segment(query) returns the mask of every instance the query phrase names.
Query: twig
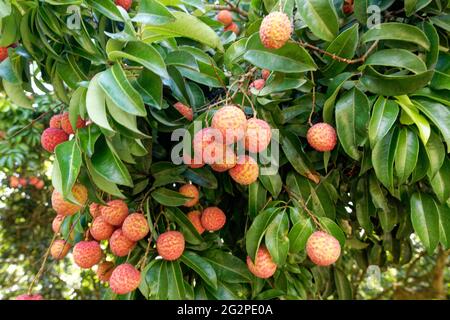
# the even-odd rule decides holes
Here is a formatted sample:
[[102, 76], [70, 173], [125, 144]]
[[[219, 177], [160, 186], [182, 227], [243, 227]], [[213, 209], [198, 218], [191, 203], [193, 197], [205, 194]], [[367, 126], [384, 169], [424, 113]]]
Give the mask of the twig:
[[236, 12], [240, 15], [246, 18], [248, 18], [248, 13], [245, 11], [239, 8], [238, 5], [235, 5], [228, 0], [223, 0], [228, 6], [229, 7], [231, 11], [235, 11]]
[[312, 117], [315, 111], [316, 95], [316, 87], [314, 79], [314, 74], [312, 70], [311, 73], [311, 80], [313, 85], [312, 92], [312, 108], [308, 119], [308, 123], [311, 128], [313, 126], [312, 121]]

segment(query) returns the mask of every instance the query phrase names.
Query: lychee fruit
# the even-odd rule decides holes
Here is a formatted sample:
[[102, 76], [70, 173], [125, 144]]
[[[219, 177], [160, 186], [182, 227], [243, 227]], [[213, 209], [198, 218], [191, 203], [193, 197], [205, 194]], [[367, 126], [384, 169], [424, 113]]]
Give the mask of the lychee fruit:
[[201, 222], [201, 212], [197, 210], [196, 210], [188, 213], [187, 212], [187, 216], [190, 221], [193, 225], [199, 234], [202, 234], [205, 230]]
[[229, 105], [221, 108], [215, 113], [212, 119], [212, 128], [218, 129], [222, 134], [225, 139], [224, 144], [230, 144], [235, 143], [244, 137], [247, 125], [247, 120], [245, 114], [238, 106]]
[[239, 35], [240, 30], [239, 29], [238, 25], [237, 24], [233, 22], [234, 23], [232, 23], [224, 28], [224, 31], [231, 31], [237, 35]]
[[107, 202], [106, 206], [102, 206], [101, 209], [101, 214], [105, 219], [105, 221], [114, 226], [120, 226], [128, 215], [128, 207], [126, 203], [122, 200], [114, 200]]
[[53, 209], [60, 215], [69, 216], [74, 214], [80, 210], [84, 205], [87, 200], [87, 188], [80, 184], [75, 184], [72, 188], [72, 194], [79, 204], [75, 204], [64, 200], [62, 195], [55, 189], [52, 194], [51, 200]]
[[178, 102], [174, 104], [174, 108], [182, 115], [188, 120], [191, 121], [193, 120], [193, 112], [192, 108], [187, 106], [180, 102]]
[[354, 9], [353, 0], [345, 0], [345, 2], [343, 6], [343, 10], [344, 14], [348, 14], [346, 15], [353, 13]]
[[329, 266], [337, 261], [339, 257], [341, 252], [341, 248], [338, 240], [331, 235], [325, 232], [321, 231], [315, 231], [308, 239], [306, 245], [306, 252], [311, 261], [315, 264], [319, 266]]
[[123, 229], [118, 229], [113, 232], [113, 233], [109, 241], [110, 248], [112, 253], [117, 256], [120, 257], [127, 256], [134, 248], [136, 244], [137, 243], [127, 238], [124, 234], [122, 230]]
[[232, 13], [228, 10], [220, 10], [216, 16], [216, 19], [220, 22], [225, 26], [229, 26], [233, 21]]
[[51, 117], [53, 118], [50, 119], [49, 126], [50, 128], [54, 128], [61, 129], [61, 120], [63, 115], [61, 114], [57, 114]]
[[101, 261], [103, 254], [100, 245], [97, 241], [80, 241], [74, 246], [73, 253], [74, 261], [79, 267], [84, 269], [88, 269], [99, 263]]
[[8, 48], [6, 47], [0, 47], [0, 62], [1, 62], [8, 58]]
[[224, 172], [234, 167], [236, 164], [237, 157], [233, 150], [230, 146], [224, 146], [224, 151], [222, 155], [215, 163], [211, 164], [211, 167], [214, 171], [219, 172]]
[[29, 184], [34, 186], [40, 181], [37, 177], [33, 176], [32, 176], [30, 177], [29, 178]]
[[183, 157], [183, 163], [189, 167], [190, 168], [194, 169], [203, 167], [206, 164], [203, 162], [202, 155], [200, 154], [195, 154], [193, 158], [187, 154], [184, 154]]
[[51, 256], [56, 260], [59, 260], [64, 258], [68, 253], [71, 247], [69, 243], [62, 239], [56, 239], [51, 246], [50, 251]]
[[41, 144], [43, 148], [49, 152], [54, 152], [55, 147], [59, 144], [68, 140], [69, 136], [62, 129], [52, 128], [48, 128], [43, 131], [43, 132], [41, 136]]
[[118, 6], [120, 6], [126, 10], [127, 11], [129, 11], [131, 7], [133, 1], [131, 0], [115, 0], [115, 4]]
[[226, 216], [225, 214], [220, 208], [216, 207], [208, 207], [202, 212], [201, 219], [201, 223], [204, 228], [208, 231], [217, 231], [221, 229], [225, 225], [226, 221]]
[[39, 180], [35, 185], [35, 188], [39, 190], [43, 189], [45, 185], [44, 181], [43, 180]]
[[19, 178], [19, 184], [23, 187], [27, 186], [28, 183], [26, 178]]
[[106, 222], [105, 218], [102, 216], [98, 216], [98, 217], [94, 219], [90, 228], [90, 232], [92, 236], [94, 239], [99, 241], [109, 239], [114, 231], [114, 226]]
[[185, 184], [179, 188], [179, 193], [187, 197], [192, 198], [192, 199], [187, 199], [184, 205], [186, 207], [191, 207], [196, 205], [199, 201], [199, 192], [198, 188], [194, 185], [190, 184]]
[[194, 154], [201, 155], [203, 162], [207, 164], [211, 164], [217, 161], [220, 157], [223, 151], [223, 146], [224, 140], [221, 131], [213, 128], [204, 128], [196, 133], [194, 136], [193, 143]]
[[109, 281], [113, 271], [114, 271], [114, 265], [112, 262], [108, 261], [105, 261], [98, 264], [96, 273], [99, 280], [103, 282], [107, 282]]
[[263, 69], [261, 72], [261, 75], [264, 80], [267, 80], [269, 78], [271, 71], [267, 69]]
[[52, 222], [52, 229], [54, 233], [59, 233], [60, 231], [61, 226], [64, 220], [65, 216], [61, 215], [56, 215]]
[[10, 188], [18, 188], [19, 186], [19, 178], [15, 176], [11, 176], [10, 179], [10, 185], [9, 183]]
[[249, 85], [249, 89], [254, 88], [258, 91], [262, 90], [264, 88], [265, 84], [265, 80], [263, 79], [258, 79], [254, 81]]
[[168, 231], [163, 233], [158, 237], [156, 246], [158, 254], [165, 260], [172, 261], [178, 259], [183, 254], [185, 247], [185, 241], [184, 237], [182, 233], [177, 231]]
[[252, 118], [247, 121], [247, 128], [244, 143], [245, 149], [253, 153], [257, 153], [265, 150], [268, 146], [271, 140], [272, 136], [271, 128], [267, 122], [263, 120], [255, 118]]
[[281, 12], [272, 12], [264, 18], [261, 24], [259, 31], [260, 38], [262, 43], [266, 48], [273, 49], [278, 49], [284, 46], [289, 39], [292, 33], [292, 26], [291, 22], [289, 18], [285, 13]]
[[233, 180], [242, 185], [248, 185], [256, 181], [259, 175], [259, 167], [256, 161], [251, 157], [247, 155], [242, 155], [238, 157], [237, 164], [233, 168], [228, 171]]
[[16, 297], [15, 300], [44, 300], [43, 296], [39, 294], [30, 295], [26, 294], [23, 294]]
[[131, 213], [124, 221], [122, 227], [122, 231], [125, 236], [129, 239], [133, 241], [138, 241], [144, 238], [149, 232], [149, 226], [146, 218], [143, 214], [139, 213]]
[[307, 132], [307, 140], [311, 147], [320, 152], [332, 151], [335, 147], [337, 143], [337, 138], [335, 129], [330, 125], [326, 123], [317, 123], [310, 128]]
[[254, 263], [250, 257], [251, 256], [247, 256], [247, 265], [250, 272], [259, 278], [266, 279], [271, 277], [276, 272], [277, 266], [273, 261], [271, 256], [269, 252], [265, 246], [261, 245], [258, 250]]
[[112, 291], [117, 294], [126, 294], [133, 291], [139, 287], [141, 279], [141, 275], [139, 271], [135, 267], [128, 263], [123, 264], [119, 265], [113, 271], [109, 281], [109, 284]]
[[[69, 113], [67, 112], [63, 113], [60, 120], [61, 124], [61, 128], [68, 134], [74, 134], [74, 130], [70, 122], [69, 115]], [[78, 116], [76, 124], [76, 128], [82, 128], [86, 126], [86, 121], [84, 120], [79, 116]]]
[[97, 203], [91, 203], [89, 207], [89, 211], [91, 215], [94, 219], [97, 217], [101, 215], [101, 205]]

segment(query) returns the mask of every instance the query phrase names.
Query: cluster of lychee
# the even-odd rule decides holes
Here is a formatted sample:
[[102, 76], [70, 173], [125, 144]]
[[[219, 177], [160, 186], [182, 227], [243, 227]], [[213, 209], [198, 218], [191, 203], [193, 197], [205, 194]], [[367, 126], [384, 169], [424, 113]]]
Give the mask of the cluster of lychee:
[[[50, 152], [54, 152], [55, 147], [59, 144], [69, 140], [71, 134], [75, 132], [70, 122], [69, 118], [69, 114], [70, 113], [66, 112], [62, 114], [55, 115], [50, 119], [49, 128], [44, 130], [41, 136], [41, 144], [44, 149]], [[86, 126], [86, 121], [79, 116], [78, 115], [76, 126], [77, 129], [82, 128]]]
[[246, 150], [252, 153], [256, 153], [264, 151], [268, 146], [271, 140], [272, 135], [270, 125], [265, 121], [260, 119], [254, 118], [247, 119], [245, 114], [239, 107], [232, 105], [227, 105], [216, 111], [211, 122], [211, 126], [200, 130], [196, 133], [193, 139], [193, 145], [194, 157], [186, 154], [183, 157], [185, 164], [192, 168], [198, 168], [208, 164], [216, 172], [228, 172], [233, 180], [242, 185], [248, 185], [256, 181], [259, 175], [259, 167], [254, 158], [248, 155], [241, 155], [237, 156], [234, 150], [233, 145], [241, 142]]
[[44, 181], [38, 178], [39, 177], [32, 176], [28, 178], [23, 177], [19, 177], [14, 175], [12, 176], [11, 176], [9, 180], [9, 184], [10, 188], [18, 188], [22, 187], [23, 188], [27, 186], [28, 185], [30, 185], [34, 187], [39, 190], [43, 189], [44, 185], [45, 185]]
[[253, 88], [257, 91], [259, 91], [263, 89], [265, 87], [266, 81], [270, 75], [270, 70], [266, 69], [263, 69], [261, 72], [261, 78], [257, 79], [250, 83], [249, 88], [249, 93], [252, 93], [252, 88]]
[[233, 18], [232, 13], [228, 10], [224, 9], [224, 10], [219, 11], [217, 15], [216, 14], [216, 19], [224, 25], [224, 31], [231, 31], [235, 33], [237, 36], [239, 33], [239, 29], [238, 25], [234, 22], [233, 23]]

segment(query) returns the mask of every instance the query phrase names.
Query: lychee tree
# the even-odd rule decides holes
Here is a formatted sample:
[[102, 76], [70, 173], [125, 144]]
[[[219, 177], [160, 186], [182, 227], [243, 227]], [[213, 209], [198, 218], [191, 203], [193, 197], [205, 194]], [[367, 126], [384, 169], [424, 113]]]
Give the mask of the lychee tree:
[[[98, 265], [97, 276], [108, 284], [104, 298], [153, 299], [261, 299], [354, 298], [353, 279], [362, 276], [369, 265], [389, 266], [407, 264], [413, 255], [411, 235], [415, 233], [429, 254], [450, 247], [450, 59], [448, 44], [450, 6], [447, 0], [413, 1], [376, 0], [366, 1], [297, 0], [220, 2], [171, 0], [112, 1], [108, 0], [22, 1], [0, 1], [2, 61], [0, 71], [4, 93], [19, 106], [33, 109], [33, 98], [43, 92], [54, 93], [66, 109], [64, 113], [55, 114], [41, 138], [43, 148], [54, 153], [52, 203], [61, 223], [52, 241], [50, 255], [57, 260], [69, 245], [76, 264], [85, 269]], [[175, 163], [173, 154], [178, 142], [170, 138], [179, 129], [188, 129], [194, 153], [184, 154], [182, 164]], [[262, 174], [268, 163], [276, 164], [275, 173]], [[251, 154], [235, 154], [245, 149]]]

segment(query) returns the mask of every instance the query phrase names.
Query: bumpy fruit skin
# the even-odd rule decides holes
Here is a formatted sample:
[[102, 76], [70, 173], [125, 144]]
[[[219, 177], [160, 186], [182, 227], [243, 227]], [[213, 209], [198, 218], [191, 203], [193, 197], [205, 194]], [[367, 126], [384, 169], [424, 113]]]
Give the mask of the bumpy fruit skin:
[[233, 18], [231, 12], [228, 10], [220, 10], [215, 18], [225, 26], [229, 26], [233, 21]]
[[17, 188], [19, 185], [19, 178], [15, 176], [11, 176], [10, 178], [10, 182], [9, 186], [12, 188]]
[[49, 126], [50, 128], [54, 128], [61, 129], [61, 124], [62, 114], [59, 114], [52, 116], [51, 120], [50, 118]]
[[339, 257], [341, 252], [341, 248], [338, 240], [329, 234], [325, 232], [321, 231], [315, 231], [308, 239], [306, 245], [306, 252], [311, 261], [315, 264], [319, 266], [328, 266], [336, 262]]
[[123, 234], [129, 239], [133, 241], [138, 241], [144, 238], [148, 234], [149, 230], [149, 226], [146, 218], [143, 214], [139, 213], [131, 213], [124, 221], [122, 227]]
[[[70, 122], [69, 115], [68, 111], [67, 113], [66, 111], [65, 113], [61, 115], [60, 124], [61, 122], [61, 128], [68, 134], [74, 134], [74, 130]], [[79, 116], [78, 115], [76, 126], [77, 129], [82, 128], [86, 126], [86, 121], [84, 120]]]
[[250, 118], [247, 123], [247, 129], [244, 142], [245, 149], [253, 153], [257, 153], [265, 150], [268, 146], [271, 140], [272, 136], [271, 128], [267, 122], [263, 120], [255, 118]]
[[43, 296], [39, 294], [32, 295], [24, 294], [23, 294], [16, 297], [15, 300], [44, 300]]
[[251, 157], [247, 155], [242, 155], [238, 157], [236, 166], [228, 171], [233, 180], [242, 185], [248, 185], [256, 181], [259, 175], [259, 167], [256, 161]]
[[193, 110], [192, 108], [187, 106], [180, 102], [178, 102], [174, 104], [174, 108], [182, 115], [188, 120], [191, 121], [193, 120]]
[[91, 215], [94, 219], [99, 216], [101, 215], [101, 205], [96, 203], [91, 203], [89, 207], [89, 211]]
[[0, 62], [4, 61], [7, 57], [8, 59], [8, 48], [6, 47], [0, 47]]
[[247, 120], [245, 114], [241, 109], [236, 106], [230, 105], [220, 108], [214, 115], [212, 121], [212, 127], [220, 131], [225, 139], [226, 140], [222, 142], [229, 145], [238, 141], [244, 137], [247, 125]]
[[183, 254], [185, 247], [185, 240], [183, 234], [177, 231], [168, 231], [163, 233], [158, 237], [156, 246], [158, 254], [165, 260], [172, 261], [177, 259]]
[[224, 28], [224, 31], [231, 31], [235, 33], [236, 35], [240, 35], [239, 34], [240, 31], [238, 26], [237, 24], [233, 22], [234, 23], [232, 23]]
[[63, 130], [55, 128], [48, 128], [43, 131], [43, 132], [41, 136], [41, 144], [43, 148], [49, 152], [54, 152], [55, 147], [59, 144], [68, 140], [69, 136]]
[[204, 228], [209, 231], [217, 231], [221, 229], [222, 229], [226, 222], [226, 216], [225, 214], [220, 208], [216, 207], [208, 207], [202, 212], [201, 219], [201, 223]]
[[317, 123], [310, 128], [307, 133], [307, 140], [311, 147], [320, 152], [332, 151], [335, 147], [337, 143], [337, 138], [335, 129], [330, 125], [326, 123]]
[[131, 0], [115, 0], [115, 4], [122, 7], [123, 8], [128, 12], [131, 7], [133, 1]]
[[43, 180], [39, 180], [35, 185], [36, 189], [40, 190], [44, 188], [45, 184]]
[[203, 167], [205, 164], [203, 161], [201, 154], [195, 154], [194, 157], [189, 156], [191, 155], [185, 154], [183, 156], [183, 163], [189, 167], [190, 168], [194, 169]]
[[[207, 164], [211, 164], [215, 162], [220, 158], [223, 148], [224, 139], [220, 130], [212, 128], [205, 128], [198, 131], [194, 136], [193, 142], [193, 146], [194, 154], [201, 156], [202, 161]], [[195, 161], [198, 162], [198, 160]]]
[[291, 35], [292, 31], [292, 26], [288, 16], [284, 13], [280, 12], [272, 12], [264, 18], [259, 29], [259, 33], [261, 41], [266, 48], [273, 49], [278, 49], [284, 46], [289, 39]]
[[196, 210], [188, 213], [187, 212], [187, 216], [190, 221], [193, 225], [199, 234], [202, 234], [205, 230], [201, 222], [201, 217], [202, 213], [200, 211]]
[[126, 203], [124, 201], [120, 200], [114, 200], [107, 202], [107, 205], [101, 207], [101, 214], [105, 219], [105, 221], [114, 226], [120, 226], [128, 215], [128, 207]]
[[97, 241], [80, 241], [74, 246], [73, 253], [74, 261], [79, 267], [84, 269], [88, 269], [92, 267], [100, 262], [102, 258], [102, 251], [100, 246]]
[[254, 88], [258, 91], [262, 90], [264, 88], [265, 84], [265, 80], [263, 79], [258, 79], [254, 81], [249, 85], [249, 89]]
[[103, 282], [107, 282], [109, 281], [113, 271], [114, 271], [114, 265], [112, 262], [108, 261], [105, 261], [98, 264], [96, 273], [99, 280]]
[[58, 215], [53, 219], [52, 224], [52, 229], [54, 233], [59, 233], [60, 231], [61, 226], [64, 220], [65, 216], [61, 215]]
[[271, 277], [276, 272], [277, 266], [273, 261], [271, 256], [269, 252], [265, 246], [261, 245], [257, 252], [256, 258], [254, 263], [248, 255], [247, 258], [247, 265], [250, 272], [259, 278], [266, 279]]
[[71, 247], [69, 243], [64, 240], [60, 239], [54, 241], [50, 249], [50, 253], [52, 257], [56, 260], [60, 260], [64, 258], [68, 253]]
[[264, 80], [267, 80], [269, 78], [271, 71], [267, 69], [263, 69], [261, 72], [261, 75]]
[[93, 220], [92, 224], [90, 228], [90, 232], [92, 236], [94, 239], [99, 241], [109, 239], [114, 231], [114, 226], [113, 226], [106, 222], [106, 221], [103, 216], [99, 216]]
[[122, 230], [123, 229], [118, 229], [113, 232], [113, 233], [110, 239], [109, 243], [111, 251], [113, 254], [119, 257], [128, 256], [129, 252], [133, 250], [136, 244], [137, 243], [127, 238], [124, 234]]
[[34, 186], [40, 181], [37, 177], [33, 176], [32, 175], [29, 179], [29, 184]]
[[126, 263], [117, 266], [112, 273], [109, 282], [110, 287], [113, 292], [117, 294], [126, 294], [133, 291], [138, 288], [141, 280], [141, 275], [139, 271], [135, 267], [128, 263]]
[[233, 150], [230, 146], [224, 146], [224, 150], [222, 156], [215, 163], [211, 164], [211, 167], [214, 171], [219, 172], [224, 172], [232, 168], [236, 165], [237, 158], [236, 155]]
[[87, 188], [80, 184], [75, 184], [72, 188], [72, 193], [73, 195], [80, 205], [74, 204], [64, 200], [62, 195], [55, 189], [52, 194], [51, 200], [53, 209], [57, 212], [58, 215], [69, 216], [73, 215], [81, 209], [87, 200]]
[[183, 205], [186, 207], [192, 207], [199, 203], [199, 192], [198, 188], [194, 185], [190, 184], [185, 184], [179, 188], [179, 193], [187, 197], [193, 198], [192, 199], [185, 201], [187, 202]]

